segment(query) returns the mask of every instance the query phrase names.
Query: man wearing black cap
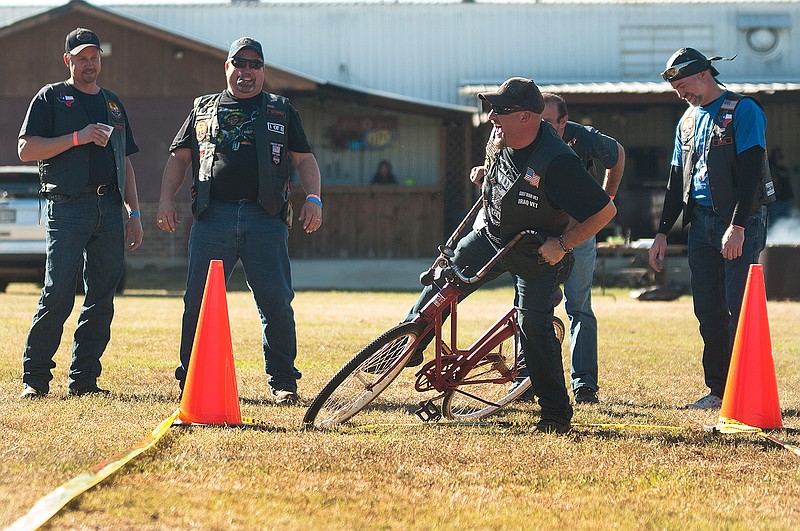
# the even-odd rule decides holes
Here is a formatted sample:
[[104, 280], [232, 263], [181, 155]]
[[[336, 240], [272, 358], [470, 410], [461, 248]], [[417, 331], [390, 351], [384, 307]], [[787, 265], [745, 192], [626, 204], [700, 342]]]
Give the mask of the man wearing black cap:
[[[63, 59], [70, 72], [69, 80], [45, 86], [32, 100], [19, 134], [18, 155], [23, 162], [39, 160], [41, 191], [47, 202], [47, 254], [44, 286], [26, 343], [23, 356], [23, 398], [37, 398], [48, 394], [54, 355], [60, 342], [63, 326], [73, 307], [78, 273], [83, 270], [85, 296], [74, 337], [68, 383], [69, 395], [106, 394], [96, 383], [102, 369], [100, 359], [110, 338], [114, 293], [123, 275], [125, 247], [131, 251], [139, 247], [143, 237], [134, 172], [129, 157], [138, 151], [124, 108], [117, 95], [96, 83], [101, 70], [100, 41], [95, 33], [85, 28], [78, 28], [67, 34]], [[122, 218], [123, 202], [128, 215], [127, 223]]]
[[298, 401], [296, 380], [302, 376], [294, 365], [297, 350], [294, 317], [291, 303], [293, 296], [288, 249], [288, 229], [293, 218], [289, 195], [290, 162], [297, 171], [307, 196], [298, 218], [307, 234], [315, 231], [322, 225], [322, 202], [320, 198], [320, 171], [307, 139], [298, 113], [285, 97], [263, 92], [265, 73], [263, 49], [259, 42], [247, 36], [232, 42], [225, 65], [227, 91], [196, 98], [193, 109], [174, 139], [164, 171], [157, 220], [161, 230], [173, 232], [180, 220], [174, 199], [191, 165], [193, 174], [192, 211], [195, 218], [191, 228], [189, 246], [189, 264], [180, 350], [181, 365], [175, 371], [182, 390], [184, 385], [210, 260], [223, 260], [227, 280], [237, 262], [241, 261], [262, 322], [262, 347], [268, 381], [277, 404], [292, 404]]
[[711, 62], [724, 59], [717, 57], [708, 58], [693, 48], [681, 48], [669, 59], [662, 76], [689, 106], [678, 123], [668, 184], [659, 229], [649, 253], [650, 265], [660, 272], [667, 247], [667, 235], [682, 211], [684, 226], [690, 224], [688, 236], [688, 252], [694, 308], [704, 343], [703, 366], [709, 393], [687, 407], [697, 409], [715, 409], [721, 406], [734, 338], [750, 264], [757, 263], [766, 240], [766, 204], [775, 199], [766, 156], [766, 115], [755, 100], [725, 90], [715, 78], [720, 74]]
[[[563, 433], [569, 431], [573, 412], [564, 379], [560, 345], [553, 327], [555, 294], [568, 275], [572, 264], [572, 249], [598, 232], [617, 213], [613, 203], [574, 153], [541, 116], [545, 105], [539, 89], [531, 79], [511, 78], [502, 84], [498, 91], [478, 95], [491, 106], [488, 116], [494, 127], [492, 138], [496, 151], [490, 156], [482, 188], [484, 225], [478, 225], [457, 244], [454, 261], [457, 265], [474, 273], [489, 261], [496, 251], [523, 230], [534, 229], [547, 238], [541, 245], [533, 238], [523, 238], [487, 276], [478, 283], [462, 286], [465, 296], [507, 271], [514, 277], [522, 349], [532, 376], [532, 387], [541, 407], [541, 418], [536, 427], [537, 431]], [[437, 291], [438, 287], [430, 286], [425, 288], [410, 315], [417, 313]]]

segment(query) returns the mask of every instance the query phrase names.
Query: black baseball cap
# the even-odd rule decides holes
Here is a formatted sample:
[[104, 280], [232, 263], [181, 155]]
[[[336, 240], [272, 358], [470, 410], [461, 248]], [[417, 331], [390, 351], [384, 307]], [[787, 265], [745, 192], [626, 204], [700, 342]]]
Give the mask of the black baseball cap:
[[708, 58], [700, 52], [693, 48], [684, 47], [676, 51], [667, 62], [666, 68], [661, 75], [662, 79], [668, 82], [675, 81], [708, 70], [711, 72], [712, 76], [716, 78], [720, 74], [712, 64], [712, 60], [719, 60], [724, 58], [716, 57]]
[[76, 28], [67, 35], [65, 43], [65, 51], [73, 56], [89, 46], [95, 46], [102, 52], [98, 36], [91, 30], [84, 28]]
[[507, 80], [502, 84], [496, 92], [490, 92], [477, 94], [479, 98], [487, 102], [494, 107], [504, 107], [510, 109], [529, 110], [540, 115], [544, 109], [545, 104], [540, 90], [531, 79], [519, 77], [515, 77]]
[[258, 54], [262, 61], [264, 60], [262, 45], [254, 39], [250, 37], [242, 37], [233, 42], [229, 50], [228, 59], [235, 57], [237, 53], [243, 49], [248, 48], [253, 50]]

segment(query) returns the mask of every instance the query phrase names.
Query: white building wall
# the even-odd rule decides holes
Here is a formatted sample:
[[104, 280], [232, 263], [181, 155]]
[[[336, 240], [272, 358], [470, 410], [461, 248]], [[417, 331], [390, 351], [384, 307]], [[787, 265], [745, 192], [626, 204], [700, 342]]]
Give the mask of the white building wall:
[[[697, 47], [709, 55], [739, 55], [735, 62], [718, 64], [723, 80], [747, 82], [797, 81], [800, 77], [800, 31], [793, 26], [800, 23], [800, 2], [707, 3], [663, 2], [526, 3], [362, 4], [357, 3], [259, 4], [200, 6], [114, 6], [109, 8], [222, 47], [243, 34], [262, 40], [269, 62], [325, 79], [436, 102], [473, 105], [477, 102], [458, 97], [458, 87], [465, 84], [496, 83], [515, 75], [530, 76], [540, 83], [627, 81], [656, 81], [665, 61], [673, 51], [685, 45]], [[737, 28], [737, 14], [786, 14], [792, 27], [780, 30], [782, 43], [774, 54], [758, 55], [747, 48], [744, 30]]]
[[[91, 3], [222, 48], [241, 35], [251, 35], [264, 43], [268, 62], [323, 79], [434, 102], [475, 105], [477, 100], [458, 96], [458, 87], [468, 84], [496, 84], [513, 75], [531, 76], [540, 84], [587, 82], [660, 81], [658, 75], [670, 53], [683, 46], [693, 46], [710, 55], [738, 56], [735, 62], [718, 64], [722, 80], [732, 82], [775, 82], [800, 80], [800, 26], [800, 1], [702, 2], [601, 0], [597, 1], [541, 0], [537, 2], [404, 2], [398, 3], [338, 2], [176, 3], [169, 5], [99, 0]], [[790, 25], [780, 29], [781, 43], [776, 52], [758, 55], [747, 47], [744, 30], [736, 26], [739, 15], [783, 15]], [[0, 25], [20, 17], [24, 8], [0, 7]], [[40, 6], [29, 6], [30, 14], [44, 9]]]

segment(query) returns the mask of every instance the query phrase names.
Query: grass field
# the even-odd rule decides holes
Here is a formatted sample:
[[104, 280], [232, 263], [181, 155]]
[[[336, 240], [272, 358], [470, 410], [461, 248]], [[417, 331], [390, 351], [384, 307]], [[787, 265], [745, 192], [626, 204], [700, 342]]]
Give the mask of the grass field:
[[[171, 429], [157, 445], [96, 487], [74, 500], [49, 522], [53, 529], [590, 529], [601, 528], [716, 529], [797, 529], [800, 524], [800, 457], [755, 435], [712, 435], [701, 428], [718, 421], [718, 413], [680, 409], [707, 392], [703, 385], [698, 330], [687, 296], [672, 302], [640, 302], [617, 290], [595, 298], [594, 307], [600, 323], [601, 405], [576, 407], [573, 432], [565, 436], [530, 434], [527, 426], [538, 419], [538, 407], [528, 403], [513, 404], [481, 426], [424, 425], [411, 413], [425, 396], [413, 391], [413, 371], [406, 371], [375, 405], [338, 430], [322, 432], [300, 430], [305, 404], [354, 352], [403, 317], [416, 297], [410, 293], [299, 292], [294, 303], [298, 328], [301, 407], [277, 407], [270, 401], [260, 353], [260, 327], [250, 294], [239, 290], [227, 293], [242, 413], [275, 427], [265, 430], [198, 427]], [[0, 297], [0, 525], [7, 526], [26, 513], [39, 498], [98, 463], [137, 444], [178, 407], [178, 388], [172, 376], [176, 362], [182, 304], [179, 291], [131, 290], [118, 298], [112, 341], [106, 352], [101, 386], [114, 390], [112, 397], [67, 398], [65, 379], [76, 312], [67, 323], [49, 397], [35, 402], [20, 402], [22, 347], [38, 295], [35, 286], [19, 284]], [[800, 303], [769, 302], [769, 317], [784, 425], [800, 429]], [[511, 304], [512, 291], [504, 288], [475, 293], [460, 312], [465, 343]], [[681, 429], [594, 428], [583, 425], [600, 423], [667, 425]], [[778, 430], [777, 437], [800, 446], [800, 433]]]

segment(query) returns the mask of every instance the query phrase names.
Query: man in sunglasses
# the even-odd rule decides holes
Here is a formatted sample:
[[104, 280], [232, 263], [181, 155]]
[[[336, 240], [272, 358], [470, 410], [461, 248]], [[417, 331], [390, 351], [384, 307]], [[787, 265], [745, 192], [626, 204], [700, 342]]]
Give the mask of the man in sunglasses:
[[162, 231], [174, 232], [180, 221], [174, 198], [184, 181], [187, 168], [192, 167], [193, 183], [191, 190], [193, 221], [189, 242], [189, 263], [180, 352], [180, 365], [175, 372], [183, 390], [210, 260], [222, 260], [227, 280], [237, 262], [241, 261], [262, 322], [262, 344], [265, 371], [276, 403], [289, 405], [298, 401], [296, 380], [302, 376], [294, 365], [297, 350], [295, 323], [291, 303], [293, 296], [288, 248], [288, 231], [293, 217], [289, 194], [290, 165], [297, 170], [303, 188], [307, 195], [298, 218], [307, 234], [318, 230], [322, 223], [322, 202], [320, 198], [320, 171], [306, 136], [298, 113], [285, 97], [263, 91], [265, 72], [263, 51], [260, 42], [245, 36], [231, 45], [225, 65], [227, 88], [224, 92], [197, 97], [192, 111], [176, 135], [164, 170], [157, 222]]
[[[535, 431], [562, 433], [569, 431], [573, 412], [564, 380], [560, 345], [553, 327], [555, 296], [571, 270], [573, 248], [595, 235], [617, 213], [614, 204], [571, 149], [562, 141], [558, 134], [541, 116], [545, 104], [539, 89], [531, 79], [511, 78], [503, 83], [498, 91], [479, 94], [479, 98], [490, 104], [489, 120], [493, 123], [492, 150], [487, 150], [487, 162], [482, 186], [484, 223], [475, 225], [459, 242], [455, 250], [454, 262], [469, 274], [474, 274], [490, 260], [497, 251], [523, 230], [536, 230], [546, 239], [542, 244], [535, 237], [521, 239], [505, 256], [502, 261], [478, 283], [462, 286], [464, 297], [507, 271], [514, 278], [522, 350], [531, 373], [532, 390], [539, 400], [542, 414]], [[416, 314], [439, 289], [434, 285], [425, 288], [409, 316]]]
[[72, 396], [105, 395], [110, 392], [97, 386], [102, 371], [101, 358], [110, 339], [116, 289], [124, 273], [125, 250], [132, 251], [140, 246], [143, 238], [135, 176], [130, 157], [138, 151], [126, 112], [118, 96], [98, 84], [101, 67], [101, 44], [98, 35], [87, 28], [76, 28], [66, 36], [63, 61], [70, 73], [69, 80], [44, 86], [32, 100], [19, 134], [18, 155], [23, 162], [38, 160], [42, 194], [46, 200], [46, 260], [44, 284], [23, 353], [23, 399], [38, 399], [49, 393], [55, 354], [59, 346], [64, 325], [74, 305], [76, 284], [82, 271], [85, 296], [74, 335], [68, 379], [68, 394]]
[[688, 252], [694, 308], [704, 345], [702, 361], [709, 393], [686, 407], [696, 409], [715, 409], [721, 406], [735, 334], [750, 264], [758, 263], [760, 253], [765, 246], [767, 214], [765, 205], [775, 199], [767, 161], [765, 133], [766, 117], [760, 105], [754, 100], [726, 90], [716, 79], [719, 73], [712, 63], [723, 57], [708, 58], [693, 48], [681, 48], [668, 61], [662, 77], [689, 106], [678, 123], [667, 189], [659, 228], [649, 252], [649, 264], [657, 271], [661, 271], [667, 247], [667, 235], [682, 212], [684, 226], [690, 224], [688, 235]]

